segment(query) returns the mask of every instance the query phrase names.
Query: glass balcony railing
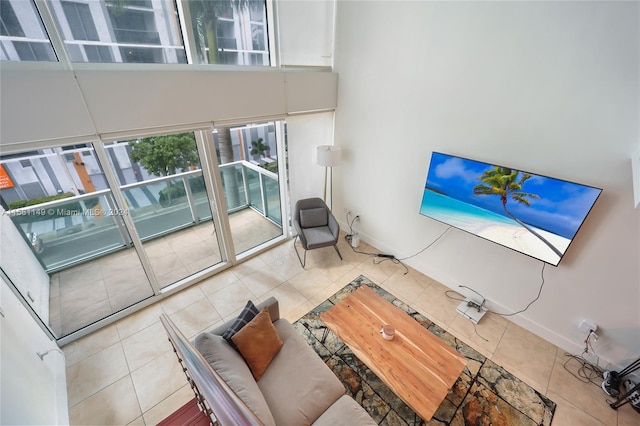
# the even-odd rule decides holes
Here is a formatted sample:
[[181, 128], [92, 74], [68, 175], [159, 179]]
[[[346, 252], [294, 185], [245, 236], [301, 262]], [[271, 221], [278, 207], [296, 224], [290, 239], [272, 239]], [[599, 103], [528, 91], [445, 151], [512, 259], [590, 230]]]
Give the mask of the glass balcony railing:
[[121, 189], [127, 201], [127, 211], [131, 216], [141, 240], [145, 241], [203, 221], [210, 220], [212, 216], [201, 171], [197, 170], [122, 186]]
[[[201, 170], [195, 170], [127, 185], [120, 187], [127, 204], [124, 208], [117, 205], [110, 190], [105, 190], [8, 211], [8, 215], [21, 231], [47, 272], [58, 271], [87, 260], [96, 258], [132, 245], [132, 241], [123, 219], [126, 214], [130, 216], [142, 241], [147, 241], [213, 219]], [[251, 208], [281, 227], [280, 201], [278, 179], [276, 174], [247, 162], [241, 161], [220, 166], [225, 197], [229, 213], [247, 208]]]
[[110, 191], [104, 190], [75, 197], [8, 211], [8, 214], [31, 246], [47, 272], [59, 269], [126, 247], [131, 243]]
[[223, 178], [223, 187], [226, 172], [231, 168], [238, 172], [238, 180], [241, 180], [242, 186], [237, 185], [235, 189], [244, 197], [236, 208], [232, 208], [231, 206], [238, 203], [231, 201], [227, 190], [224, 191], [229, 213], [249, 206], [279, 226], [282, 226], [280, 206], [280, 196], [278, 178], [277, 174], [246, 161], [240, 161], [219, 166]]

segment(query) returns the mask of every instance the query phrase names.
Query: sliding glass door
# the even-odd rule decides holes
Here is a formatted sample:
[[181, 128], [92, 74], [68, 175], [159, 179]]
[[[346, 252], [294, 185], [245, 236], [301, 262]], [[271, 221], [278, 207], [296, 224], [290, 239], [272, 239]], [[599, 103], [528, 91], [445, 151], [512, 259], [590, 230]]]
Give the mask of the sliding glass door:
[[282, 179], [278, 143], [280, 123], [271, 122], [213, 129], [208, 128], [59, 146], [0, 156], [0, 199], [2, 206], [2, 252], [0, 267], [55, 338], [66, 339], [89, 326], [98, 327], [106, 319], [124, 310], [133, 311], [142, 301], [159, 299], [163, 293], [192, 284], [201, 276], [250, 255], [270, 241], [283, 236], [281, 186]]
[[91, 143], [61, 146], [1, 157], [0, 161], [5, 177], [0, 194], [5, 212], [2, 225], [9, 234], [3, 233], [3, 244], [12, 244], [12, 251], [3, 253], [1, 267], [36, 313], [56, 337], [63, 337], [154, 295], [151, 278], [133, 247], [132, 236], [123, 219], [127, 212], [116, 201]]
[[219, 154], [219, 178], [222, 183], [224, 197], [226, 202], [235, 255], [240, 255], [268, 241], [283, 235], [280, 189], [280, 177], [278, 163], [279, 152], [277, 143], [280, 123], [274, 122], [237, 126], [217, 126], [214, 133], [216, 150]]
[[194, 132], [174, 134], [165, 134], [129, 140], [109, 142], [104, 145], [110, 168], [114, 175], [126, 206], [123, 210], [130, 218], [156, 278], [159, 287], [164, 288], [223, 260], [210, 206], [212, 202], [208, 197]]

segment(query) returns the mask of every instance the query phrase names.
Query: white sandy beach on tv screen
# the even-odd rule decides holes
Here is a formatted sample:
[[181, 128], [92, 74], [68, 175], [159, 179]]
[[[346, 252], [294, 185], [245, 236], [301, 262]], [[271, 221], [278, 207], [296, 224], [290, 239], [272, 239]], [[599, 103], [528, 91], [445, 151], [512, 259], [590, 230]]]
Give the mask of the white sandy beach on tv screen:
[[[479, 236], [496, 242], [529, 255], [543, 260], [551, 264], [557, 264], [559, 260], [558, 255], [551, 250], [548, 246], [537, 237], [522, 226], [520, 225], [489, 225], [480, 230], [476, 231]], [[548, 241], [562, 253], [564, 253], [570, 244], [571, 240], [543, 230], [533, 228], [536, 232]]]

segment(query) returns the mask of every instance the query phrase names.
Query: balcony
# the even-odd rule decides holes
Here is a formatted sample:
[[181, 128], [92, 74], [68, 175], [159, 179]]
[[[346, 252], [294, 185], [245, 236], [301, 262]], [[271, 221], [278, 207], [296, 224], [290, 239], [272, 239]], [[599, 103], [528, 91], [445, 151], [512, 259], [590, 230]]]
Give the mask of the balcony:
[[[120, 191], [128, 206], [120, 209], [111, 190], [104, 190], [14, 210], [7, 212], [16, 226], [31, 244], [36, 257], [50, 278], [48, 318], [41, 318], [54, 332], [57, 337], [62, 337], [155, 295], [161, 289], [225, 260], [219, 232], [215, 226], [201, 169], [121, 186]], [[223, 188], [235, 254], [249, 250], [283, 234], [278, 175], [244, 160], [220, 166]]]

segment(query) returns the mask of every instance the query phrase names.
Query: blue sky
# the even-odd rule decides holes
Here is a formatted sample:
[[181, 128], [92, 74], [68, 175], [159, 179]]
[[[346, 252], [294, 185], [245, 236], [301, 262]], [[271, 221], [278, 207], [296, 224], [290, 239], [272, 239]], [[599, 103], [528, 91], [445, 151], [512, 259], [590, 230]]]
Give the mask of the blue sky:
[[[601, 191], [600, 189], [566, 181], [538, 175], [529, 172], [532, 176], [523, 186], [523, 192], [538, 194], [539, 199], [529, 199], [531, 205], [527, 206], [512, 199], [507, 200], [507, 208], [511, 213], [524, 222], [567, 238], [573, 238]], [[499, 196], [482, 195], [478, 196], [473, 195], [473, 188], [482, 182], [479, 179], [483, 172], [497, 166], [476, 161], [433, 152], [425, 187], [434, 188], [453, 198], [478, 206], [505, 216]]]

